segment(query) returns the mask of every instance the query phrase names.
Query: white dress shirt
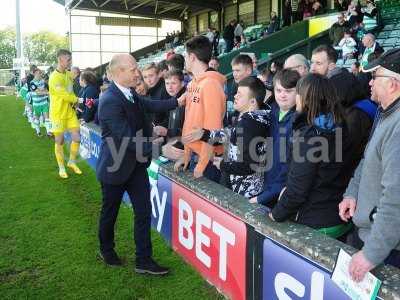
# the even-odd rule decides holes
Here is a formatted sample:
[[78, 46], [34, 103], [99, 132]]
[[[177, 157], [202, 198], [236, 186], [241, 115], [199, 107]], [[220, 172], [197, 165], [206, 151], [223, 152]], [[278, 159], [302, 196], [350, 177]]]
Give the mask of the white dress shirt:
[[131, 92], [130, 88], [127, 88], [120, 85], [116, 82], [114, 80], [115, 85], [119, 88], [122, 93], [123, 93], [127, 100], [129, 100], [133, 98], [133, 96]]

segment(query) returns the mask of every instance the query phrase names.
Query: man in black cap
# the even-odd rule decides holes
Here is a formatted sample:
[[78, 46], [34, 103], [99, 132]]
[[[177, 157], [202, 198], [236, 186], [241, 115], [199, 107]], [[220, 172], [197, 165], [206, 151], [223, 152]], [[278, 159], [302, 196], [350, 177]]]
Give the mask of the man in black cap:
[[351, 244], [361, 250], [352, 256], [349, 268], [349, 272], [354, 281], [360, 281], [364, 278], [365, 274], [381, 263], [389, 264], [399, 268], [400, 264], [400, 207], [400, 162], [399, 158], [400, 142], [400, 49], [392, 49], [362, 68], [364, 72], [372, 72], [371, 89], [371, 98], [380, 105], [369, 142], [362, 159], [344, 195], [343, 201], [339, 205], [339, 214], [344, 221], [349, 221], [351, 217], [358, 230], [351, 237]]

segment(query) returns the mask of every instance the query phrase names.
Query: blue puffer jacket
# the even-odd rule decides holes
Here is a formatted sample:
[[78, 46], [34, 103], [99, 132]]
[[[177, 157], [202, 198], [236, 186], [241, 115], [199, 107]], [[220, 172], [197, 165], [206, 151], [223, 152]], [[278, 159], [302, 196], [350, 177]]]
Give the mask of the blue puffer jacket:
[[[289, 161], [290, 149], [290, 140], [292, 136], [292, 130], [293, 116], [295, 112], [295, 107], [287, 113], [281, 121], [279, 121], [279, 106], [274, 102], [272, 105], [272, 115], [271, 134], [273, 146], [272, 161], [268, 161], [267, 170], [264, 175], [264, 183], [263, 192], [257, 196], [257, 201], [258, 203], [272, 207], [277, 199], [282, 189], [285, 185], [287, 177], [288, 167], [287, 162]], [[280, 156], [281, 151], [285, 155], [281, 158]], [[266, 160], [270, 160], [270, 155]]]

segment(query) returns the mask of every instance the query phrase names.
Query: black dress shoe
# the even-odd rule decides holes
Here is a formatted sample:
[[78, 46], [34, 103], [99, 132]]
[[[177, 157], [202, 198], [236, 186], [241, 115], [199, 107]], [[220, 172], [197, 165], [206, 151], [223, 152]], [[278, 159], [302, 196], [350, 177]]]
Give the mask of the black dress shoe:
[[121, 266], [123, 265], [122, 261], [118, 256], [115, 251], [111, 251], [113, 252], [105, 253], [99, 252], [99, 258], [106, 264], [110, 266]]
[[150, 258], [150, 259], [143, 262], [136, 262], [135, 272], [141, 274], [161, 275], [164, 275], [168, 273], [169, 269], [165, 267], [163, 267], [157, 264], [154, 260]]

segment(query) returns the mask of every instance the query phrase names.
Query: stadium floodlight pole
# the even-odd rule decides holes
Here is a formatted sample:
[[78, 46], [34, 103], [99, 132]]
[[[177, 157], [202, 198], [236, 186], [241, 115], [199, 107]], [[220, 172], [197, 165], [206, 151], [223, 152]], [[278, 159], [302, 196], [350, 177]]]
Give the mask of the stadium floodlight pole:
[[22, 43], [20, 25], [20, 0], [16, 0], [16, 45], [17, 59], [21, 60], [20, 61], [20, 66], [19, 79], [22, 80], [23, 76], [22, 71], [23, 73], [23, 62]]

